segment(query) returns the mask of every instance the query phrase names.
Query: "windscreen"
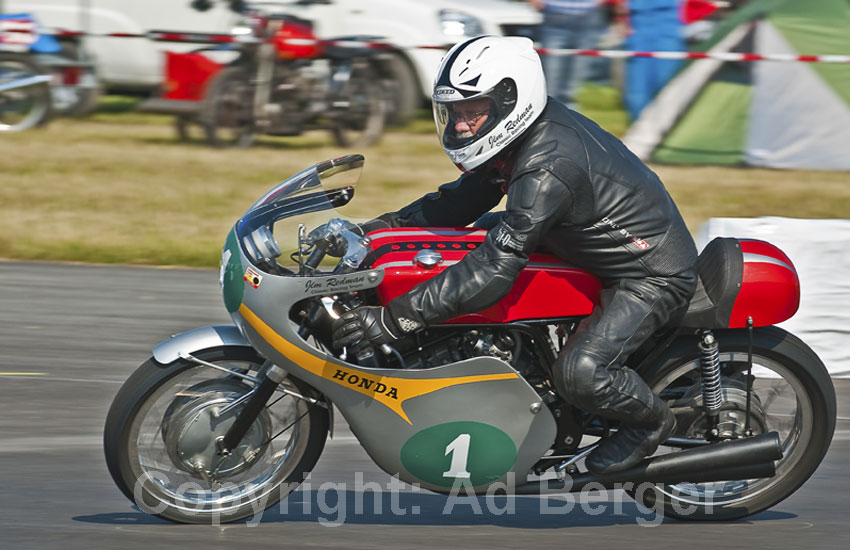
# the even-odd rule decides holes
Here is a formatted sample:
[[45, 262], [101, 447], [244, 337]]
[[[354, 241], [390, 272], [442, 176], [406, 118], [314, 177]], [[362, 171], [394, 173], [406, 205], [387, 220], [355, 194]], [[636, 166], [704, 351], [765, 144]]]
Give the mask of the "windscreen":
[[[354, 190], [360, 176], [364, 162], [363, 155], [348, 155], [319, 163], [298, 173], [274, 187], [253, 204], [237, 224], [237, 234], [246, 253], [255, 255], [257, 249], [267, 250], [276, 246], [280, 249], [279, 264], [285, 267], [292, 267], [299, 248], [299, 235], [304, 236], [298, 227], [303, 224], [307, 232], [335, 218], [346, 217], [338, 209], [346, 205], [354, 197]], [[275, 243], [268, 243], [271, 238]]]

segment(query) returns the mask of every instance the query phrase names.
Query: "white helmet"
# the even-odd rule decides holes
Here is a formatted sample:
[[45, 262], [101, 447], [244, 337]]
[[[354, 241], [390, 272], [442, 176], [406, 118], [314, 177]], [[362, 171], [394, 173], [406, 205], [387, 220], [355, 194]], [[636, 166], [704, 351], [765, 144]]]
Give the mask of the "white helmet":
[[[530, 39], [519, 37], [479, 36], [457, 44], [443, 58], [434, 86], [433, 106], [438, 135], [442, 146], [452, 161], [462, 170], [469, 172], [494, 157], [525, 131], [544, 109], [547, 101], [545, 80], [541, 62]], [[482, 98], [490, 101], [485, 110], [473, 114], [480, 120], [488, 116], [475, 133], [458, 131], [456, 126], [461, 119], [454, 112], [467, 102], [481, 103]], [[476, 118], [465, 114], [463, 120]]]

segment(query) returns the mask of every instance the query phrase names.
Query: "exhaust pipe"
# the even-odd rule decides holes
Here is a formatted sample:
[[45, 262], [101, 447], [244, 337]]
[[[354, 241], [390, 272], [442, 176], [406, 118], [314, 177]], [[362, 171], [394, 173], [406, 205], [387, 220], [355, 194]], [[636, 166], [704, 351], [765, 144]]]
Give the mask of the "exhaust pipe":
[[646, 459], [630, 469], [609, 474], [582, 473], [564, 480], [545, 480], [527, 483], [516, 488], [515, 494], [538, 494], [572, 492], [579, 492], [591, 483], [611, 490], [625, 483], [641, 484], [646, 482], [670, 484], [688, 482], [714, 482], [771, 477], [775, 475], [774, 461], [782, 458], [781, 441], [776, 431], [748, 438], [702, 446]]

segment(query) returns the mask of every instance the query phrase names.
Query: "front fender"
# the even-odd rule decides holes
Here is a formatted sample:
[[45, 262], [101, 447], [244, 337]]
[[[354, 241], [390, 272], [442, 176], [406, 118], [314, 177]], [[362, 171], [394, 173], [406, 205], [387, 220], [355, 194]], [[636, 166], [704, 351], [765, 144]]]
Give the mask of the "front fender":
[[237, 327], [232, 325], [224, 326], [210, 326], [193, 329], [176, 335], [156, 345], [153, 349], [153, 356], [156, 361], [162, 364], [169, 364], [180, 358], [181, 353], [193, 353], [203, 349], [225, 346], [237, 346], [252, 347]]

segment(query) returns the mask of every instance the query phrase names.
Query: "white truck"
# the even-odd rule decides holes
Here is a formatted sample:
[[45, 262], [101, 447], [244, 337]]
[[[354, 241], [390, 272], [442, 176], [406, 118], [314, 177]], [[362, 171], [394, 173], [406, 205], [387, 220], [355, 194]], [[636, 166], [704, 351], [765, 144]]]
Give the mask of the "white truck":
[[[392, 64], [397, 90], [395, 107], [401, 112], [410, 112], [427, 99], [443, 50], [425, 48], [447, 45], [478, 34], [521, 35], [531, 36], [541, 17], [523, 1], [487, 0], [269, 0], [250, 4], [289, 12], [312, 22], [317, 35], [322, 38], [366, 35], [380, 37], [399, 48]], [[163, 82], [163, 50], [188, 51], [198, 46], [190, 43], [156, 42], [144, 38], [108, 37], [100, 35], [113, 33], [140, 34], [150, 31], [170, 31], [205, 33], [228, 33], [239, 23], [240, 15], [232, 8], [241, 3], [221, 0], [0, 0], [0, 6], [7, 13], [32, 12], [45, 26], [92, 33], [85, 41], [86, 51], [92, 56], [100, 83], [107, 89], [154, 89]]]
[[434, 79], [444, 50], [426, 48], [453, 44], [465, 38], [482, 34], [534, 36], [541, 17], [539, 13], [530, 8], [525, 1], [481, 0], [308, 0], [295, 3], [291, 12], [300, 17], [313, 21], [318, 35], [322, 37], [353, 35], [378, 35], [398, 47], [400, 54], [393, 64], [398, 93], [397, 108], [404, 113], [416, 107], [431, 94]]

